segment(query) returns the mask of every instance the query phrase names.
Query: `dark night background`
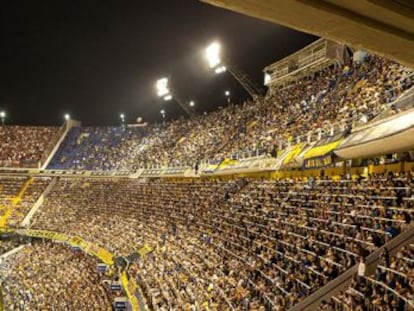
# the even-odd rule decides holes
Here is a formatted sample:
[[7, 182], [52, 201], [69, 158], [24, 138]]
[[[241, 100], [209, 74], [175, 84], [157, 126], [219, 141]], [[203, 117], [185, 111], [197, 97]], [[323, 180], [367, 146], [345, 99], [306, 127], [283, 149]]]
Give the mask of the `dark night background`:
[[247, 94], [228, 73], [217, 76], [208, 69], [203, 57], [203, 50], [213, 39], [221, 42], [228, 58], [246, 72], [259, 84], [263, 84], [262, 69], [269, 64], [297, 50], [313, 41], [315, 37], [224, 10], [193, 0], [154, 0], [148, 1], [126, 0], [101, 1], [95, 0], [43, 0], [13, 1], [3, 1], [0, 13], [0, 110], [7, 110], [7, 124], [57, 125], [62, 123], [64, 113], [68, 112], [86, 125], [119, 124], [119, 112], [124, 112], [131, 123], [139, 116], [149, 121], [160, 121], [160, 109], [167, 110], [167, 119], [184, 114], [174, 102], [163, 102], [155, 96], [154, 81], [163, 76], [171, 76], [178, 93], [183, 99], [196, 101], [198, 114], [226, 104], [224, 92], [228, 88], [232, 93], [232, 101], [239, 102], [247, 98]]

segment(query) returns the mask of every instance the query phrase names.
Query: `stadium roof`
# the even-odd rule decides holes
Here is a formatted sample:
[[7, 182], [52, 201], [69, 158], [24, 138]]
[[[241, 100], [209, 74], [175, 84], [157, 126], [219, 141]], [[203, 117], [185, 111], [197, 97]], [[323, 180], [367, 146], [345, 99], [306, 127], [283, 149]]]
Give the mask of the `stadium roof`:
[[270, 0], [266, 1], [254, 0], [200, 0], [208, 3], [241, 13], [269, 21], [340, 42], [346, 43], [357, 48], [362, 48], [391, 59], [413, 68], [414, 64], [413, 52], [414, 48], [414, 3], [410, 0], [360, 0], [356, 1], [342, 0], [322, 0], [318, 1], [308, 0], [293, 1], [289, 0]]

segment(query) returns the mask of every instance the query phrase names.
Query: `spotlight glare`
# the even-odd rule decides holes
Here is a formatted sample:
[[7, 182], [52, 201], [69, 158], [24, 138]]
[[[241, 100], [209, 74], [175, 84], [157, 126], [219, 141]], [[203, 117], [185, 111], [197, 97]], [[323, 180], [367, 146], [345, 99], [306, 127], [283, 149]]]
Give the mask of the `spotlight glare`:
[[219, 66], [221, 67], [217, 67], [215, 70], [215, 73], [218, 74], [220, 74], [226, 71], [228, 69], [224, 66]]
[[164, 98], [164, 101], [171, 101], [173, 97], [171, 97], [173, 96], [169, 94], [165, 96], [164, 96], [163, 100]]
[[220, 53], [221, 47], [219, 43], [215, 42], [214, 42], [207, 47], [206, 52], [206, 58], [209, 64], [210, 69], [211, 68], [215, 68], [219, 65], [221, 64]]
[[162, 78], [158, 80], [157, 80], [156, 84], [157, 94], [159, 97], [163, 97], [169, 94], [170, 92], [169, 88], [168, 86], [169, 82], [168, 78]]

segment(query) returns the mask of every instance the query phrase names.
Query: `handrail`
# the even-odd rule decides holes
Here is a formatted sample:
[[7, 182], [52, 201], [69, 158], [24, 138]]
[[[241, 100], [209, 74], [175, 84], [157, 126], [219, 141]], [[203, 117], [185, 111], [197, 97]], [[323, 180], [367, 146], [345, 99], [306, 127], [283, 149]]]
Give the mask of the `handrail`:
[[398, 297], [399, 299], [403, 300], [412, 308], [414, 308], [414, 304], [409, 300], [402, 296], [397, 292], [382, 282], [380, 282], [370, 277], [366, 277], [364, 278], [375, 284], [382, 287], [386, 290], [390, 292], [394, 295]]
[[[350, 285], [351, 282], [357, 272], [358, 264], [356, 264], [338, 277], [327, 284], [291, 308], [289, 311], [316, 310], [319, 305], [322, 301], [327, 300]], [[408, 230], [402, 233], [383, 246], [379, 248], [366, 258], [367, 275], [376, 270], [383, 248], [387, 250], [390, 256], [392, 256], [402, 247], [413, 242], [414, 240], [414, 226], [411, 226]]]

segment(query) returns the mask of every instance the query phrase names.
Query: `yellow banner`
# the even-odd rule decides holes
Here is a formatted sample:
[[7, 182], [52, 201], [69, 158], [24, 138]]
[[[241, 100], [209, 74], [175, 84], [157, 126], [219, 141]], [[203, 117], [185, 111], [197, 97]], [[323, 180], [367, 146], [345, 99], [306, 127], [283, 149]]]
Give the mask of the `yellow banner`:
[[331, 143], [319, 146], [317, 146], [311, 149], [307, 152], [306, 153], [304, 157], [305, 161], [307, 159], [324, 156], [325, 155], [334, 150], [343, 140], [343, 138], [340, 139]]
[[224, 160], [219, 164], [218, 169], [222, 169], [228, 166], [237, 164], [238, 161], [236, 160], [230, 159], [226, 159]]
[[0, 233], [15, 233], [16, 231], [16, 229], [3, 227], [0, 227]]
[[41, 230], [26, 230], [26, 235], [33, 237], [42, 238], [66, 242], [70, 240], [70, 237], [67, 236], [59, 233], [49, 231]]
[[291, 150], [290, 150], [288, 154], [283, 161], [283, 165], [284, 163], [285, 165], [292, 161], [297, 156], [298, 156], [303, 149], [304, 144], [298, 144], [294, 146], [293, 146]]
[[25, 234], [32, 237], [42, 238], [47, 239], [64, 242], [67, 242], [73, 246], [77, 246], [83, 249], [87, 253], [98, 258], [106, 264], [111, 266], [113, 263], [113, 254], [107, 251], [107, 250], [85, 240], [80, 237], [76, 236], [70, 236], [63, 234], [58, 233], [44, 230], [24, 230]]
[[138, 300], [134, 293], [137, 289], [137, 286], [134, 279], [132, 278], [131, 277], [129, 281], [126, 274], [126, 272], [123, 272], [121, 276], [121, 282], [124, 289], [131, 304], [132, 310], [136, 311], [140, 310]]

